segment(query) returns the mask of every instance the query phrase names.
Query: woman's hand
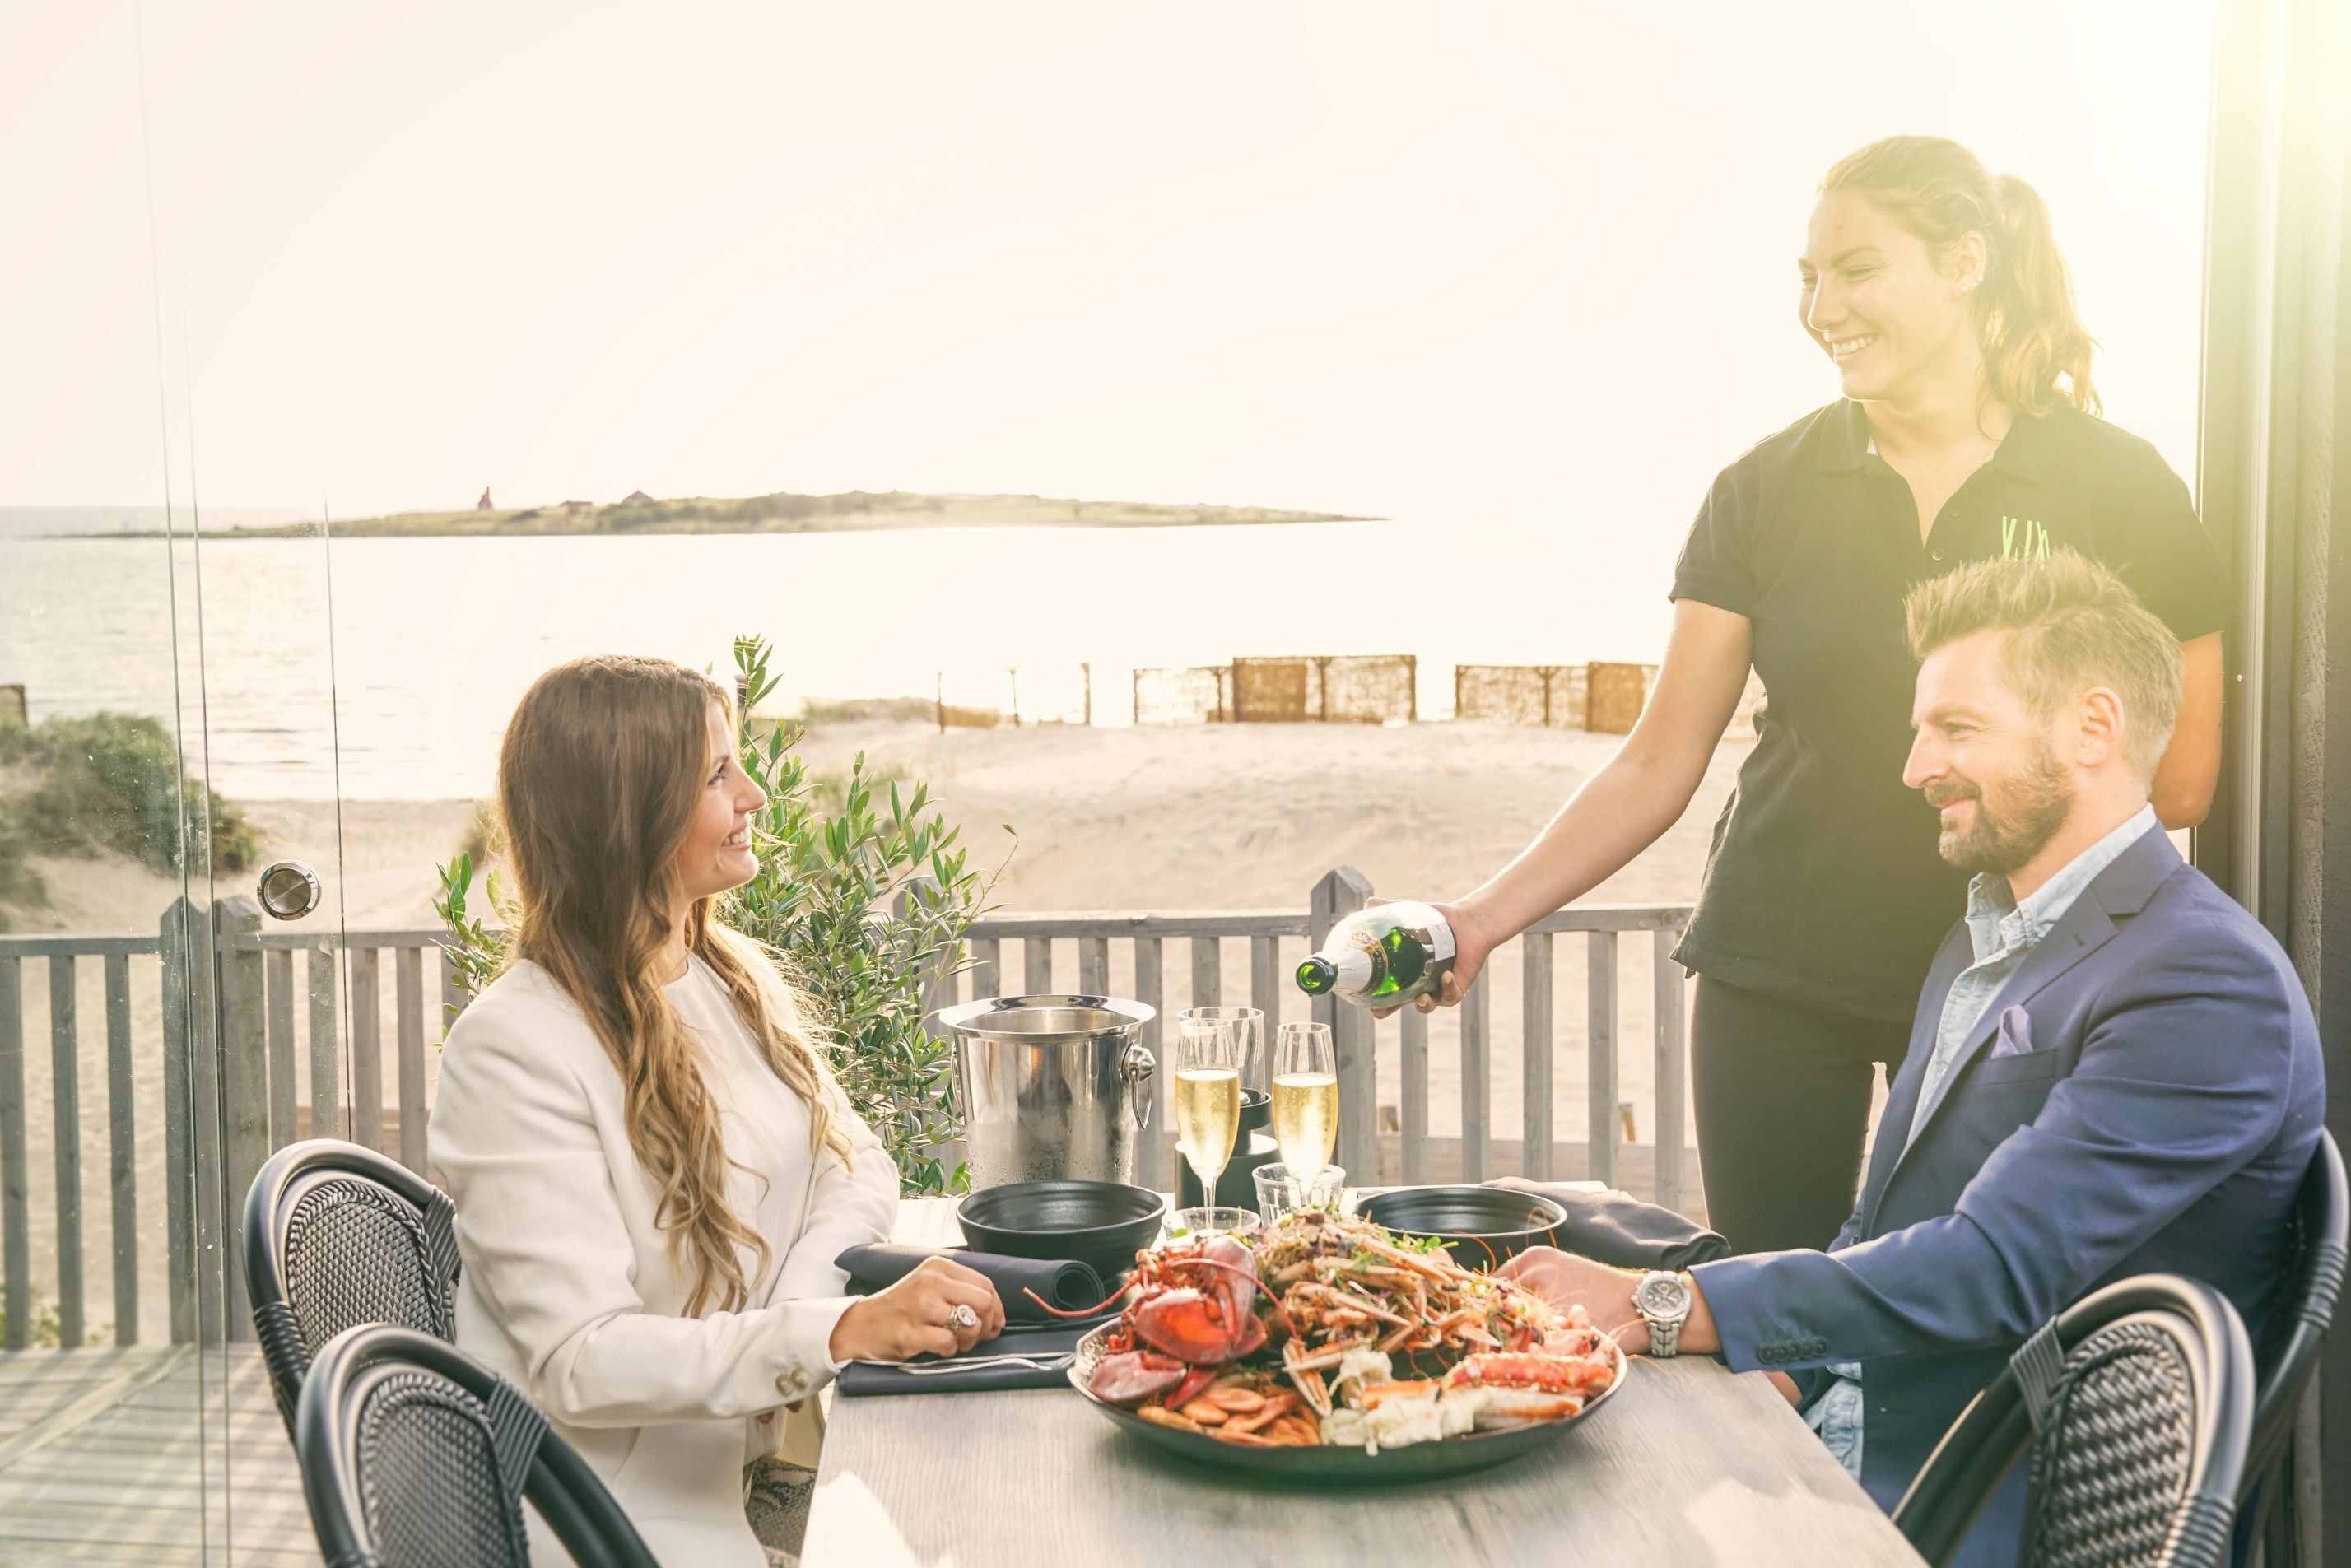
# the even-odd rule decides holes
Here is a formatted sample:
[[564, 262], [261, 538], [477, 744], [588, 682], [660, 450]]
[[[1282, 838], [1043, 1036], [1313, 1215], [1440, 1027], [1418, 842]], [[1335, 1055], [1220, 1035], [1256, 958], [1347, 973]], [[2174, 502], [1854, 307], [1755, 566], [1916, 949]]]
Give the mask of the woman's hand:
[[[1424, 1013], [1431, 1013], [1440, 1006], [1458, 1006], [1474, 981], [1499, 939], [1470, 904], [1431, 904], [1443, 916], [1456, 941], [1456, 953], [1443, 977], [1438, 993], [1416, 998], [1412, 1005]], [[1402, 1008], [1377, 1009], [1373, 1015], [1380, 1019], [1392, 1016]], [[1368, 902], [1374, 906], [1391, 901], [1375, 897]]]
[[[827, 1349], [836, 1364], [855, 1360], [901, 1362], [926, 1353], [949, 1357], [998, 1334], [1004, 1327], [1004, 1309], [994, 1285], [983, 1275], [945, 1258], [928, 1258], [893, 1285], [852, 1305], [838, 1320]], [[957, 1307], [968, 1308], [972, 1327], [960, 1329], [954, 1322]]]

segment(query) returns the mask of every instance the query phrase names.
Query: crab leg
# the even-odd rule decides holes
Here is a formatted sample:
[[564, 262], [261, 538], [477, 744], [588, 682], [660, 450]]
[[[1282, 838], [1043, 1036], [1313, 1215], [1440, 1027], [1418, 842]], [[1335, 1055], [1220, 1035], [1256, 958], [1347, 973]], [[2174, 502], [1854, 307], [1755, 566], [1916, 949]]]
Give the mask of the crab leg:
[[1365, 1237], [1358, 1242], [1360, 1249], [1374, 1256], [1384, 1258], [1408, 1270], [1436, 1281], [1456, 1282], [1477, 1280], [1482, 1276], [1450, 1262], [1438, 1263], [1432, 1259]]
[[1416, 1326], [1405, 1318], [1383, 1308], [1373, 1299], [1362, 1292], [1353, 1291], [1343, 1291], [1341, 1297], [1364, 1314], [1393, 1325], [1405, 1326]]
[[1300, 1352], [1298, 1342], [1294, 1339], [1285, 1343], [1284, 1353], [1285, 1370], [1302, 1397], [1318, 1416], [1328, 1416], [1331, 1410], [1329, 1395], [1322, 1378], [1314, 1367], [1319, 1364], [1336, 1364], [1323, 1357], [1309, 1358]]

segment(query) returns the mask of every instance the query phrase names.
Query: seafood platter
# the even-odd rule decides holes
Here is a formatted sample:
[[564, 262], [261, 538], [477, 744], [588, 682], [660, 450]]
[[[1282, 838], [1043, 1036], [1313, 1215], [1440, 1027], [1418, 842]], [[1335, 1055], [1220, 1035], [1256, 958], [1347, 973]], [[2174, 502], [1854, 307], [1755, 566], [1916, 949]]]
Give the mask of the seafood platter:
[[1119, 1316], [1081, 1339], [1069, 1377], [1095, 1409], [1144, 1439], [1204, 1465], [1272, 1479], [1387, 1483], [1460, 1474], [1516, 1458], [1596, 1410], [1624, 1380], [1623, 1351], [1577, 1307], [1562, 1312], [1513, 1282], [1460, 1266], [1437, 1240], [1400, 1235], [1368, 1221], [1309, 1208], [1252, 1231], [1178, 1239], [1138, 1254], [1134, 1274], [1100, 1311], [1124, 1303]]

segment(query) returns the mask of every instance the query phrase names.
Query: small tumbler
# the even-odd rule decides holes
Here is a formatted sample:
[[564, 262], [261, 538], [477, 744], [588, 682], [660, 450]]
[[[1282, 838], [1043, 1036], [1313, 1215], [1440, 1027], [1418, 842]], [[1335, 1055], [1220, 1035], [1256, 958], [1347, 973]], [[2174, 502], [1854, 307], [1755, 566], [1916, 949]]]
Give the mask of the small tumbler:
[[1334, 1165], [1327, 1166], [1310, 1178], [1301, 1180], [1279, 1162], [1259, 1167], [1254, 1174], [1258, 1211], [1269, 1226], [1289, 1213], [1303, 1208], [1322, 1208], [1344, 1215], [1352, 1212], [1344, 1169]]

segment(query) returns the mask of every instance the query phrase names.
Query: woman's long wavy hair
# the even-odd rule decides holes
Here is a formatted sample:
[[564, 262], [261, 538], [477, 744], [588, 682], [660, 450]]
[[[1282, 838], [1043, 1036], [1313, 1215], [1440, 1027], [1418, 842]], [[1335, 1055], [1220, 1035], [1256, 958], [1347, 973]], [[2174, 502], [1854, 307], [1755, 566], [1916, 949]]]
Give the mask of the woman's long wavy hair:
[[1854, 193], [1863, 195], [1924, 242], [1939, 259], [1970, 233], [1982, 235], [1989, 255], [1986, 275], [1975, 298], [1976, 321], [1991, 395], [2018, 413], [2043, 416], [2062, 402], [2093, 414], [2101, 409], [2090, 372], [2095, 342], [2077, 318], [2068, 268], [2053, 239], [2047, 206], [2030, 184], [2012, 176], [1993, 177], [1969, 149], [1941, 137], [1897, 136], [1873, 142], [1836, 162], [1823, 179], [1819, 193]]
[[[536, 963], [579, 1005], [622, 1078], [629, 1145], [661, 1192], [657, 1213], [674, 1262], [692, 1271], [687, 1316], [745, 1306], [748, 1285], [771, 1260], [768, 1242], [730, 1207], [719, 1109], [699, 1064], [699, 1050], [665, 996], [662, 957], [685, 897], [674, 862], [708, 776], [711, 706], [730, 712], [729, 694], [704, 674], [659, 659], [601, 655], [562, 664], [538, 677], [518, 705], [503, 739], [497, 794], [513, 886], [515, 933], [507, 958]], [[801, 1023], [802, 1005], [760, 946], [725, 925], [713, 896], [684, 908], [685, 944], [729, 987], [736, 1009], [776, 1074], [810, 1106], [812, 1148], [849, 1160], [851, 1148], [831, 1109], [829, 1079]]]

